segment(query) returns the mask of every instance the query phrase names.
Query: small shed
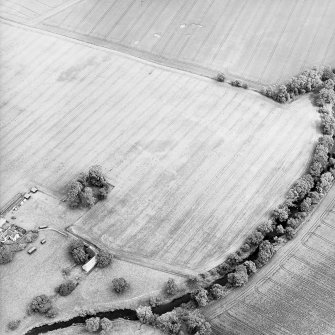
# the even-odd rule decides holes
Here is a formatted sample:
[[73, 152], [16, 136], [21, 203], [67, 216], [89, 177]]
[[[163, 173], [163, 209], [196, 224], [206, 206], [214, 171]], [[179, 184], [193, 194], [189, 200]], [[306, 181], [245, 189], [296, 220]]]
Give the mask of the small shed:
[[35, 187], [32, 187], [30, 191], [33, 193], [35, 193], [39, 190]]
[[97, 257], [95, 256], [92, 258], [86, 263], [82, 266], [82, 269], [87, 273], [88, 273], [93, 270], [93, 269], [95, 266], [97, 262]]
[[26, 193], [24, 196], [24, 197], [26, 200], [30, 199], [31, 196], [30, 193]]

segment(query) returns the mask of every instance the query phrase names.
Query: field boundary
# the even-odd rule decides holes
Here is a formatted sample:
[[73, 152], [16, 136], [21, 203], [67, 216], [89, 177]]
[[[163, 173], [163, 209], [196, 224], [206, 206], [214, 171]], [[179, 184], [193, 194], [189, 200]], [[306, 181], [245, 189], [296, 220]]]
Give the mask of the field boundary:
[[74, 236], [83, 240], [87, 243], [99, 249], [107, 249], [113, 254], [115, 258], [121, 260], [159, 271], [164, 272], [171, 274], [180, 276], [186, 278], [197, 275], [198, 273], [197, 271], [187, 268], [156, 261], [152, 259], [141, 256], [133, 252], [125, 251], [119, 248], [114, 248], [108, 245], [106, 245], [94, 238], [85, 236], [85, 234], [80, 233], [76, 232], [75, 224], [83, 218], [81, 218], [75, 223], [67, 227], [66, 231]]

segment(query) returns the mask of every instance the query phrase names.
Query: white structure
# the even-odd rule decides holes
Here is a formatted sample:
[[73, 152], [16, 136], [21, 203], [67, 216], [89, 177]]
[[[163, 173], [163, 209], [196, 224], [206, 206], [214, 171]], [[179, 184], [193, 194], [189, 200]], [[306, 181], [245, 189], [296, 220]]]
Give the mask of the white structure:
[[1, 226], [7, 222], [5, 218], [1, 217], [0, 218], [0, 227], [3, 227]]
[[93, 257], [86, 263], [82, 266], [82, 269], [87, 273], [89, 273], [95, 266], [97, 262], [97, 257], [95, 256]]
[[35, 187], [32, 187], [31, 190], [32, 193], [35, 193], [39, 190]]

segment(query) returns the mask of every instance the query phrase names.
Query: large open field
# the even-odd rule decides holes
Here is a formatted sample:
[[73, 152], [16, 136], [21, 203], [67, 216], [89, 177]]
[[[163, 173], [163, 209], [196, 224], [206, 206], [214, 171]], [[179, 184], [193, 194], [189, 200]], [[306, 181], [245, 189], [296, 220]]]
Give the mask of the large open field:
[[320, 206], [302, 228], [296, 239], [286, 245], [273, 259], [270, 264], [260, 271], [248, 286], [233, 293], [229, 298], [212, 304], [206, 307], [205, 311], [213, 326], [216, 334], [242, 335], [246, 334], [255, 335], [295, 335], [312, 334], [327, 335], [335, 333], [335, 296], [334, 292], [335, 278], [334, 268], [335, 260], [335, 189], [334, 186]]
[[49, 29], [97, 44], [103, 45], [158, 62], [200, 73], [210, 75], [218, 71], [223, 71], [227, 74], [257, 83], [274, 83], [285, 80], [298, 73], [304, 68], [316, 65], [335, 63], [335, 28], [334, 24], [335, 4], [334, 0], [295, 0], [272, 1], [264, 0], [184, 0], [83, 0], [45, 19], [41, 25], [42, 29]]
[[239, 246], [244, 238], [283, 197], [290, 184], [303, 173], [318, 135], [318, 115], [306, 97], [291, 105], [282, 107], [253, 92], [235, 88], [203, 78], [151, 65], [88, 46], [2, 23], [1, 30], [6, 33], [2, 41], [3, 55], [1, 126], [1, 191], [8, 196], [17, 192], [18, 185], [24, 180], [35, 181], [55, 191], [62, 191], [69, 180], [92, 164], [102, 164], [115, 187], [108, 200], [94, 207], [76, 226], [76, 232], [110, 248], [122, 256], [164, 269], [168, 266], [179, 272], [201, 271], [218, 263]]
[[66, 6], [71, 5], [79, 1], [71, 0], [73, 1], [65, 0], [18, 0], [20, 1], [12, 0], [1, 0], [0, 5], [0, 17], [10, 20], [26, 23], [33, 23], [36, 19], [40, 19], [44, 18], [49, 15], [54, 14], [58, 11], [65, 8]]

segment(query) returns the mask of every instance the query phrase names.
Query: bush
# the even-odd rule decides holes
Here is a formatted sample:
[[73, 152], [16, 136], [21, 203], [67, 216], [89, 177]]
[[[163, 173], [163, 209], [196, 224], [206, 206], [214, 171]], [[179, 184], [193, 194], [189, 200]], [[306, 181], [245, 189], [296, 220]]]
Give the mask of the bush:
[[247, 244], [252, 247], [253, 246], [258, 246], [259, 244], [264, 238], [263, 234], [259, 231], [255, 231], [249, 235], [246, 239], [244, 243]]
[[63, 283], [57, 288], [57, 292], [62, 296], [67, 296], [71, 294], [76, 287], [77, 285], [77, 283], [72, 280], [69, 280]]
[[113, 255], [106, 251], [102, 250], [97, 254], [97, 262], [96, 266], [100, 268], [104, 268], [108, 266], [112, 263], [113, 259]]
[[244, 285], [248, 282], [248, 278], [247, 269], [244, 265], [240, 265], [236, 267], [235, 272], [231, 273], [229, 273], [227, 277], [228, 281], [229, 284], [234, 287], [240, 287]]
[[89, 168], [88, 176], [89, 182], [92, 186], [101, 187], [103, 187], [106, 182], [105, 177], [102, 172], [102, 167], [99, 165], [94, 165]]
[[290, 211], [287, 205], [283, 204], [284, 205], [281, 205], [276, 209], [273, 211], [273, 217], [277, 220], [281, 222], [285, 222], [288, 219]]
[[311, 211], [312, 207], [312, 199], [310, 197], [306, 197], [301, 203], [300, 205], [300, 209], [302, 212], [306, 212], [307, 213]]
[[333, 80], [335, 80], [335, 76], [334, 73], [330, 67], [325, 67], [323, 70], [321, 79], [323, 80], [321, 81], [326, 81], [330, 79]]
[[38, 313], [43, 314], [45, 314], [53, 308], [51, 299], [48, 296], [44, 295], [39, 295], [41, 296], [36, 296], [31, 302], [29, 306], [29, 311]]
[[214, 300], [217, 300], [222, 298], [226, 296], [228, 292], [227, 291], [227, 287], [219, 284], [215, 284], [211, 287], [210, 292], [210, 293]]
[[225, 77], [223, 73], [218, 73], [216, 77], [216, 81], [220, 82], [224, 82], [225, 81]]
[[296, 233], [294, 229], [291, 227], [287, 227], [286, 230], [286, 236], [288, 240], [289, 240], [293, 239]]
[[319, 136], [318, 143], [319, 144], [327, 148], [329, 153], [331, 151], [334, 145], [334, 140], [332, 136], [328, 135], [324, 135], [320, 137]]
[[323, 134], [328, 135], [333, 135], [335, 131], [335, 118], [330, 114], [323, 114], [321, 117], [321, 126]]
[[239, 80], [234, 80], [230, 82], [231, 86], [238, 87], [242, 87], [242, 82]]
[[320, 178], [320, 182], [318, 183], [316, 188], [318, 193], [323, 195], [327, 193], [331, 187], [334, 181], [334, 179], [333, 175], [329, 172], [326, 172], [322, 174]]
[[250, 245], [246, 243], [244, 243], [240, 248], [241, 251], [244, 252], [249, 252], [250, 250]]
[[193, 297], [199, 307], [203, 307], [207, 305], [209, 301], [208, 296], [208, 294], [206, 290], [202, 288], [200, 288], [193, 293]]
[[247, 273], [249, 276], [255, 273], [256, 273], [257, 269], [255, 263], [252, 261], [246, 261], [242, 264], [246, 267]]
[[150, 297], [149, 302], [150, 306], [153, 307], [157, 306], [158, 305], [162, 302], [162, 298], [158, 297], [160, 296], [156, 296], [154, 297]]
[[103, 200], [107, 198], [109, 192], [108, 189], [109, 188], [103, 187], [99, 189], [97, 194], [97, 198], [100, 200]]
[[56, 317], [57, 313], [58, 314], [56, 309], [53, 307], [47, 311], [45, 315], [46, 316], [49, 318], [53, 318]]
[[166, 284], [165, 289], [166, 294], [170, 296], [175, 295], [177, 292], [178, 294], [178, 288], [176, 283], [174, 279], [170, 278], [169, 278]]
[[217, 266], [217, 271], [220, 276], [223, 276], [233, 269], [233, 266], [230, 265], [225, 262], [221, 263], [221, 264]]
[[12, 261], [14, 257], [14, 253], [8, 248], [8, 246], [0, 244], [0, 264], [6, 264]]
[[283, 226], [282, 225], [278, 225], [276, 228], [276, 235], [278, 236], [279, 235], [283, 235], [285, 231], [284, 230]]
[[323, 88], [323, 90], [322, 88], [318, 94], [318, 98], [322, 105], [328, 103], [326, 104], [330, 104], [334, 105], [335, 103], [335, 93], [333, 89], [331, 89]]
[[158, 328], [164, 332], [170, 334], [179, 334], [179, 333], [181, 329], [181, 322], [178, 317], [176, 311], [172, 311], [161, 315], [162, 316], [157, 317], [156, 322]]
[[242, 260], [240, 256], [236, 253], [233, 253], [229, 255], [228, 256], [225, 262], [226, 263], [231, 266], [235, 266], [237, 264]]
[[79, 182], [76, 180], [72, 181], [71, 181], [67, 187], [67, 196], [66, 200], [68, 203], [70, 207], [74, 208], [79, 207], [80, 203], [80, 194], [83, 188], [83, 185]]
[[96, 200], [93, 194], [93, 191], [91, 187], [85, 187], [83, 191], [81, 192], [80, 196], [81, 202], [84, 207], [89, 207], [89, 208], [93, 206], [94, 205]]
[[294, 202], [303, 199], [312, 188], [314, 185], [314, 181], [313, 177], [309, 174], [306, 174], [298, 179], [289, 190], [287, 194], [287, 199]]
[[151, 325], [155, 323], [156, 318], [152, 311], [151, 307], [147, 306], [140, 306], [136, 309], [136, 313], [139, 320], [142, 324], [149, 324]]
[[189, 276], [187, 279], [187, 284], [191, 289], [192, 287], [192, 289], [201, 287], [203, 282], [199, 276]]
[[124, 278], [120, 277], [122, 278], [117, 278], [113, 279], [112, 283], [113, 285], [113, 290], [118, 294], [122, 294], [126, 292], [129, 288], [130, 286], [127, 281]]
[[266, 240], [264, 240], [260, 245], [259, 249], [258, 256], [255, 262], [257, 268], [261, 268], [263, 266], [268, 263], [268, 262], [272, 257], [274, 253], [274, 248], [270, 241]]
[[310, 174], [314, 177], [316, 177], [320, 176], [321, 173], [323, 168], [322, 169], [322, 164], [319, 162], [313, 161], [311, 165], [310, 164], [310, 168], [309, 170]]
[[[267, 234], [272, 232], [274, 228], [274, 224], [272, 220], [269, 220], [259, 225], [256, 229], [256, 231], [257, 231], [263, 235], [263, 236], [267, 235]], [[262, 239], [259, 240], [259, 241], [260, 242]]]
[[209, 322], [207, 322], [203, 315], [198, 311], [185, 311], [182, 317], [183, 322], [184, 321], [187, 328], [188, 333], [194, 335], [209, 335], [212, 333], [211, 328], [211, 326]]
[[31, 243], [35, 241], [35, 239], [36, 241], [39, 235], [38, 230], [37, 232], [35, 231], [29, 231], [23, 236], [21, 241], [24, 243]]
[[17, 329], [19, 326], [21, 322], [21, 320], [14, 320], [10, 321], [7, 325], [7, 327], [9, 330], [13, 330], [12, 331]]
[[69, 249], [70, 250], [70, 254], [75, 263], [81, 265], [85, 264], [88, 261], [89, 257], [89, 256], [86, 251], [86, 246], [82, 241], [78, 239], [71, 242]]
[[85, 327], [88, 332], [95, 332], [99, 330], [100, 326], [100, 318], [98, 317], [91, 317], [85, 321]]
[[109, 331], [111, 331], [113, 327], [113, 325], [112, 321], [107, 318], [103, 318], [100, 320], [100, 324], [102, 331], [101, 330], [100, 335], [107, 334], [105, 335], [109, 334]]

